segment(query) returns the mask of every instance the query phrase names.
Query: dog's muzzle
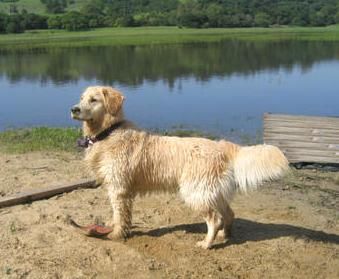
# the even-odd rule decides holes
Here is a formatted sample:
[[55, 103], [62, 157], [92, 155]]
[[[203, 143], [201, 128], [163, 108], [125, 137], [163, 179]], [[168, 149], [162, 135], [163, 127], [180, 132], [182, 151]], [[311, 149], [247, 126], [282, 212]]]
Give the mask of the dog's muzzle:
[[81, 111], [80, 107], [76, 105], [72, 107], [71, 110], [72, 114], [79, 114]]

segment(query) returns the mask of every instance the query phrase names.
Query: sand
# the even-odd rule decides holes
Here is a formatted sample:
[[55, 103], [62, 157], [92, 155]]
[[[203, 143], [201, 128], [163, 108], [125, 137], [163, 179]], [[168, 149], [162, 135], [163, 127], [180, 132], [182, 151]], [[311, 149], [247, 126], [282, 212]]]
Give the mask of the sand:
[[[233, 228], [233, 238], [227, 243], [217, 242], [213, 249], [207, 250], [196, 247], [195, 243], [203, 238], [206, 228], [200, 216], [186, 207], [177, 195], [152, 195], [136, 199], [133, 214], [132, 236], [127, 241], [114, 241], [88, 237], [82, 234], [68, 223], [70, 217], [81, 224], [102, 223], [108, 222], [111, 217], [111, 209], [104, 186], [94, 189], [83, 189], [28, 204], [19, 205], [0, 209], [0, 278], [262, 278], [339, 278], [339, 238], [338, 211], [339, 173], [308, 170], [294, 170], [283, 179], [272, 183], [267, 183], [258, 191], [245, 195], [238, 195], [232, 204], [236, 217]], [[68, 182], [91, 177], [86, 173], [80, 154], [67, 153], [40, 152], [16, 155], [0, 153], [0, 196], [5, 196], [29, 189], [43, 187], [62, 182]]]

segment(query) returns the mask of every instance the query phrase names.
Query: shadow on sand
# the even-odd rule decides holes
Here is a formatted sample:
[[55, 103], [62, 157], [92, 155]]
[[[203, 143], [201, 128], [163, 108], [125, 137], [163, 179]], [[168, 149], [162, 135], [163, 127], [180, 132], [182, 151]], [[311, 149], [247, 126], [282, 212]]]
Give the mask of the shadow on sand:
[[[231, 239], [226, 243], [222, 243], [214, 245], [213, 248], [217, 249], [232, 245], [237, 245], [245, 243], [249, 241], [260, 241], [273, 239], [283, 237], [293, 237], [297, 239], [300, 238], [307, 240], [328, 243], [339, 244], [339, 235], [326, 233], [324, 232], [291, 225], [285, 224], [262, 223], [238, 218], [234, 220]], [[137, 231], [132, 232], [132, 236], [146, 235], [154, 237], [160, 237], [166, 234], [178, 231], [184, 231], [188, 233], [198, 234], [202, 234], [206, 232], [206, 223], [194, 223], [192, 224], [183, 224], [146, 231], [147, 232]]]

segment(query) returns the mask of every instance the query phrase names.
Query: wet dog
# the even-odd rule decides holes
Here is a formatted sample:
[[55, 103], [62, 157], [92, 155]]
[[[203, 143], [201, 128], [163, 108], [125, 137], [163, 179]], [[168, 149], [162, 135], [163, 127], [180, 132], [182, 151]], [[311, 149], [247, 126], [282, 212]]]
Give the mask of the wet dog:
[[132, 206], [135, 195], [161, 191], [170, 192], [177, 191], [188, 206], [202, 214], [207, 224], [208, 231], [205, 239], [196, 244], [201, 247], [210, 249], [218, 231], [226, 240], [230, 235], [234, 214], [229, 205], [236, 191], [243, 192], [257, 188], [263, 181], [279, 178], [288, 167], [288, 161], [278, 148], [270, 145], [260, 145], [244, 147], [224, 140], [214, 141], [202, 138], [184, 138], [155, 135], [138, 129], [130, 122], [124, 119], [123, 107], [124, 97], [119, 91], [110, 87], [94, 86], [86, 89], [82, 95], [80, 102], [71, 109], [73, 118], [83, 122], [83, 132], [85, 139], [86, 152], [85, 161], [98, 180], [107, 185], [108, 193], [113, 209], [113, 216], [112, 220], [113, 230], [110, 237], [117, 238], [123, 238], [128, 236], [131, 226]]

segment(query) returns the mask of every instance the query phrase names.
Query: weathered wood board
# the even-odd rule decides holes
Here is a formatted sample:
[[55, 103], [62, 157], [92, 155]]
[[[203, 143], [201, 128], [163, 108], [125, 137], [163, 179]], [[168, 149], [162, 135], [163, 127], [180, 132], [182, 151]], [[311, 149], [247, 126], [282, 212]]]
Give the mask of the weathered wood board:
[[271, 114], [264, 114], [264, 143], [275, 145], [281, 149], [291, 163], [307, 162], [308, 163], [316, 163], [339, 164], [339, 117], [324, 117], [302, 116]]
[[43, 188], [30, 190], [20, 193], [7, 197], [0, 198], [0, 208], [15, 205], [34, 201], [42, 199], [49, 198], [56, 195], [72, 191], [79, 188], [93, 188], [99, 186], [95, 180], [81, 180], [76, 182], [67, 184], [59, 185], [52, 186]]

